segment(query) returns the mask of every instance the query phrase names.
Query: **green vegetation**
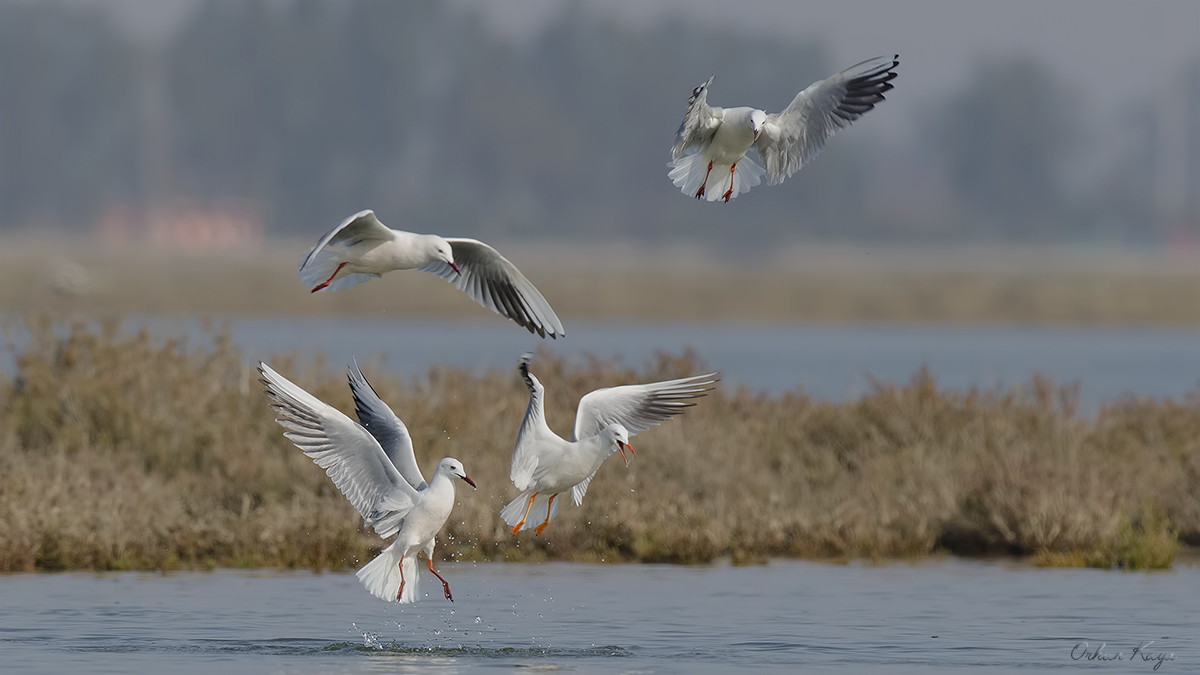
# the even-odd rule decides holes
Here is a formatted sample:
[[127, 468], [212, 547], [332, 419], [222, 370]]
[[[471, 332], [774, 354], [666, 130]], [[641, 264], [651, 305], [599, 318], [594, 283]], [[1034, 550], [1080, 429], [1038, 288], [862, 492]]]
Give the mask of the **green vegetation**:
[[1178, 531], [1153, 505], [1152, 501], [1147, 500], [1136, 525], [1126, 514], [1121, 516], [1116, 537], [1090, 550], [1053, 551], [1049, 549], [1041, 549], [1031, 560], [1035, 565], [1049, 567], [1086, 567], [1134, 569], [1168, 569], [1179, 549]]
[[[1111, 404], [1091, 419], [1075, 414], [1073, 391], [1036, 376], [1028, 386], [999, 391], [945, 391], [924, 371], [902, 386], [880, 383], [858, 401], [825, 404], [798, 393], [764, 397], [745, 390], [717, 389], [681, 418], [636, 438], [637, 456], [628, 469], [613, 461], [602, 467], [581, 507], [566, 505], [542, 536], [509, 534], [497, 512], [516, 492], [507, 479], [511, 449], [528, 397], [514, 369], [476, 375], [438, 367], [413, 382], [381, 376], [368, 362], [363, 367], [381, 395], [408, 424], [423, 468], [450, 454], [462, 459], [481, 489], [461, 491], [438, 552], [453, 559], [634, 561], [694, 563], [729, 555], [736, 563], [753, 563], [774, 555], [830, 559], [914, 557], [936, 553], [1033, 555], [1038, 564], [1136, 568], [1169, 566], [1180, 541], [1200, 542], [1200, 396], [1178, 401], [1131, 398]], [[43, 569], [158, 569], [224, 566], [353, 567], [372, 556], [381, 545], [320, 469], [281, 436], [254, 372], [225, 332], [214, 331], [211, 344], [194, 345], [119, 334], [113, 324], [66, 326], [37, 318], [23, 349], [9, 348], [17, 370], [0, 378], [0, 571]], [[640, 370], [598, 359], [579, 365], [541, 356], [535, 366], [552, 397], [547, 401], [550, 426], [567, 431], [579, 396], [599, 386], [688, 375], [702, 368], [692, 356], [661, 355]], [[280, 356], [271, 364], [322, 399], [350, 413], [353, 407], [343, 371]]]

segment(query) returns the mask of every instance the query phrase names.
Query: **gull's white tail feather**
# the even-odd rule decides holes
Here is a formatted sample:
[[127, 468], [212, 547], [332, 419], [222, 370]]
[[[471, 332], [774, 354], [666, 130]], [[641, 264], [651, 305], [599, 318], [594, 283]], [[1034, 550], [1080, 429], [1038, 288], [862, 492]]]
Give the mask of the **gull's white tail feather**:
[[[532, 529], [552, 518], [557, 514], [558, 506], [564, 495], [558, 495], [550, 509], [549, 518], [547, 518], [547, 507], [551, 495], [539, 493], [534, 499], [521, 530]], [[516, 526], [525, 515], [527, 506], [532, 492], [527, 490], [503, 508], [501, 512], [502, 519], [510, 526]]]
[[703, 157], [703, 153], [697, 152], [679, 158], [667, 164], [671, 169], [668, 175], [676, 186], [681, 188], [682, 192], [690, 197], [694, 197], [704, 180], [707, 169], [707, 162]]
[[730, 200], [760, 184], [766, 171], [748, 155], [738, 161], [736, 171], [731, 172], [731, 165], [714, 163], [710, 172], [703, 152], [697, 152], [667, 163], [671, 170], [668, 175], [684, 194], [694, 197], [704, 182], [706, 175], [708, 179], [703, 197], [709, 202], [722, 199], [726, 191], [730, 191], [732, 181]]
[[724, 194], [732, 188], [730, 200], [760, 184], [765, 172], [763, 168], [748, 156], [744, 156], [736, 165], [736, 170], [731, 172], [732, 165], [715, 165], [709, 178], [704, 197], [710, 202], [723, 199]]
[[[325, 282], [337, 272], [339, 265], [346, 261], [343, 248], [332, 246], [327, 246], [304, 261], [301, 265], [299, 272], [301, 278], [306, 287], [312, 289]], [[335, 280], [321, 290], [328, 291], [346, 289], [380, 276], [376, 274], [369, 274], [358, 273], [347, 274]]]
[[399, 551], [391, 545], [355, 574], [370, 593], [380, 599], [391, 602], [397, 602], [397, 596], [400, 591], [401, 576], [400, 565], [403, 564], [403, 578], [405, 583], [403, 593], [398, 602], [405, 604], [415, 602], [419, 577], [416, 554], [406, 557], [401, 564]]

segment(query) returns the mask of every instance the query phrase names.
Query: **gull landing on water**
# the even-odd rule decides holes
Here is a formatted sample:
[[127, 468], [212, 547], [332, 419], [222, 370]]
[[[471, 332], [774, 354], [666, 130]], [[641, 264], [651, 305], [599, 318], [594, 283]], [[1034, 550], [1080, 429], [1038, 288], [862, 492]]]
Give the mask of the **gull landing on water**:
[[352, 216], [324, 235], [301, 263], [299, 275], [312, 292], [348, 288], [395, 270], [418, 269], [438, 275], [454, 284], [477, 302], [543, 338], [565, 335], [563, 326], [544, 297], [513, 264], [488, 245], [473, 239], [449, 238], [398, 231], [384, 226], [371, 210], [364, 210]]
[[422, 550], [427, 556], [430, 571], [442, 582], [445, 599], [453, 600], [448, 583], [434, 568], [432, 560], [436, 534], [448, 519], [455, 501], [454, 476], [475, 487], [475, 483], [467, 476], [461, 462], [451, 457], [441, 459], [429, 483], [425, 481], [416, 463], [412, 440], [405, 425], [378, 396], [355, 364], [350, 367], [349, 380], [361, 424], [357, 423], [280, 375], [263, 362], [258, 367], [273, 409], [280, 415], [276, 421], [286, 429], [285, 436], [322, 468], [362, 516], [366, 527], [371, 527], [382, 537], [397, 535], [393, 543], [357, 572], [357, 577], [373, 595], [387, 601], [410, 603], [417, 599], [418, 572], [415, 558]]
[[519, 371], [530, 392], [530, 400], [512, 458], [510, 477], [515, 486], [524, 492], [502, 509], [501, 516], [514, 533], [536, 526], [536, 534], [540, 534], [557, 512], [556, 496], [570, 489], [574, 504], [579, 505], [596, 471], [612, 453], [619, 451], [627, 466], [634, 451], [629, 444], [629, 437], [680, 414], [695, 404], [689, 401], [705, 395], [719, 379], [716, 373], [662, 382], [606, 388], [593, 391], [582, 397], [578, 405], [574, 433], [570, 442], [562, 439], [549, 428], [544, 418], [544, 388], [528, 368], [531, 355], [526, 353], [519, 362]]
[[[818, 154], [829, 137], [873, 108], [893, 86], [890, 81], [897, 76], [898, 55], [865, 61], [806, 88], [781, 113], [773, 114], [747, 107], [728, 108], [710, 107], [705, 99], [715, 76], [694, 90], [672, 151], [669, 176], [682, 192], [699, 199], [728, 201], [759, 184], [765, 174], [770, 185], [780, 184]], [[746, 155], [752, 147], [757, 150], [765, 168]]]

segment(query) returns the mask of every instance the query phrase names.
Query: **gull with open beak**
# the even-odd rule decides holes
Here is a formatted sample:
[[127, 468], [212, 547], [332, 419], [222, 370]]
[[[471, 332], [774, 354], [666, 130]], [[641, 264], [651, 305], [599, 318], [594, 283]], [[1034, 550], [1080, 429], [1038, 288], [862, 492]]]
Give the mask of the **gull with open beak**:
[[519, 362], [519, 371], [530, 392], [530, 400], [525, 418], [517, 439], [511, 466], [510, 477], [515, 486], [524, 492], [502, 509], [501, 516], [515, 534], [524, 529], [534, 528], [539, 535], [557, 513], [557, 495], [570, 490], [573, 502], [579, 505], [596, 471], [613, 452], [619, 451], [627, 466], [634, 453], [629, 437], [682, 413], [687, 408], [695, 405], [692, 400], [704, 396], [720, 378], [716, 373], [654, 383], [619, 386], [592, 391], [580, 399], [572, 441], [563, 440], [549, 428], [544, 418], [544, 388], [528, 368], [531, 355], [526, 353]]
[[433, 567], [434, 539], [447, 520], [455, 503], [455, 476], [475, 488], [460, 461], [449, 456], [441, 460], [428, 484], [417, 466], [411, 438], [405, 425], [379, 397], [354, 363], [350, 368], [349, 379], [360, 423], [356, 422], [283, 377], [263, 362], [258, 369], [285, 436], [322, 468], [375, 532], [382, 537], [397, 535], [393, 543], [357, 572], [357, 576], [371, 594], [389, 602], [410, 603], [417, 599], [417, 555], [424, 551], [430, 571], [442, 582], [445, 599], [453, 600], [448, 583]]
[[350, 217], [322, 237], [301, 263], [299, 275], [312, 292], [349, 288], [391, 271], [415, 269], [435, 274], [453, 283], [477, 302], [541, 337], [555, 338], [565, 334], [562, 324], [544, 297], [513, 264], [488, 245], [473, 239], [449, 238], [393, 230], [382, 224], [372, 210], [364, 210]]

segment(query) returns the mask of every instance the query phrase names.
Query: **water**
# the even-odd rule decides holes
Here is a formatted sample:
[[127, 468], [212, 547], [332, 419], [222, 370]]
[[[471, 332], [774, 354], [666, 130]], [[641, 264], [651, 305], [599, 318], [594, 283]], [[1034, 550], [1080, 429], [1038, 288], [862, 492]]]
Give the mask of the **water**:
[[[1130, 395], [1181, 398], [1200, 389], [1200, 332], [1194, 329], [917, 326], [882, 324], [838, 326], [794, 324], [772, 325], [667, 322], [571, 321], [564, 340], [541, 340], [503, 320], [447, 321], [316, 317], [280, 319], [232, 319], [233, 337], [252, 360], [268, 359], [274, 354], [293, 351], [307, 358], [324, 352], [333, 366], [383, 356], [390, 370], [410, 375], [424, 374], [434, 364], [444, 363], [476, 370], [514, 368], [519, 355], [544, 345], [557, 355], [576, 358], [589, 353], [602, 357], [621, 356], [627, 364], [640, 365], [660, 350], [678, 353], [690, 346], [713, 369], [721, 370], [726, 387], [741, 386], [776, 394], [801, 388], [817, 398], [838, 401], [857, 397], [871, 390], [867, 374], [881, 381], [906, 382], [925, 364], [943, 386], [959, 389], [1027, 384], [1036, 370], [1063, 384], [1080, 382], [1080, 412], [1091, 414], [1104, 402]], [[199, 321], [158, 318], [138, 318], [129, 325], [146, 325], [157, 335], [202, 335]]]
[[[1135, 573], [1081, 569], [1038, 569], [1006, 562], [939, 560], [917, 563], [833, 565], [787, 561], [752, 567], [549, 564], [446, 564], [441, 570], [456, 594], [454, 604], [440, 598], [440, 585], [424, 573], [419, 604], [400, 607], [369, 597], [352, 575], [239, 571], [203, 573], [27, 574], [0, 576], [0, 662], [5, 673], [247, 672], [252, 673], [484, 673], [526, 668], [602, 673], [814, 672], [818, 673], [1039, 672], [1092, 667], [1100, 673], [1152, 672], [1157, 660], [1143, 661], [1132, 649], [1147, 640], [1147, 654], [1165, 654], [1159, 672], [1196, 672], [1200, 665], [1200, 568], [1184, 565], [1167, 572]], [[1102, 645], [1109, 662], [1071, 658]]]

